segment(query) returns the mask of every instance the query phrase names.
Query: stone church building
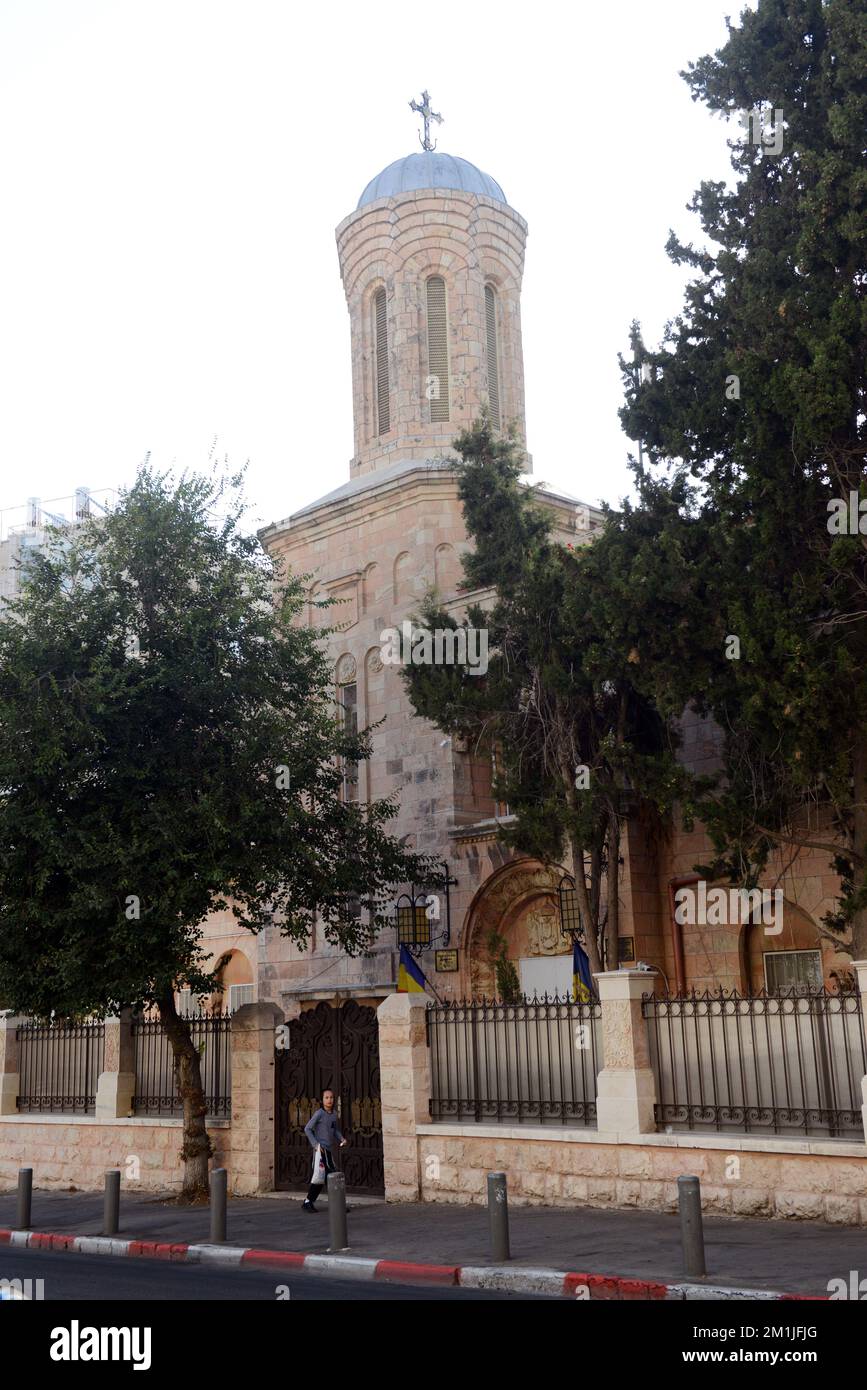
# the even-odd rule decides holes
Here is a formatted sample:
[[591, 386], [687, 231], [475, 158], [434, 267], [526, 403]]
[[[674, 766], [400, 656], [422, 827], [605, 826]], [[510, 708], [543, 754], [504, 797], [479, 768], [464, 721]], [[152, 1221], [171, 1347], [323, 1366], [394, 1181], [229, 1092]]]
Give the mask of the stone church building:
[[[494, 993], [491, 932], [503, 937], [526, 993], [571, 990], [571, 944], [560, 930], [558, 886], [569, 865], [554, 869], [506, 850], [497, 842], [497, 824], [510, 814], [491, 797], [491, 752], [464, 747], [412, 713], [397, 666], [382, 664], [380, 633], [407, 620], [430, 589], [456, 613], [491, 595], [458, 593], [462, 555], [468, 547], [457, 489], [452, 441], [487, 405], [495, 425], [514, 423], [526, 443], [521, 325], [521, 287], [528, 227], [495, 180], [468, 161], [426, 148], [393, 162], [374, 177], [335, 234], [349, 315], [355, 450], [346, 484], [260, 532], [261, 543], [297, 573], [313, 576], [306, 620], [340, 626], [331, 640], [335, 706], [361, 727], [378, 723], [371, 761], [346, 771], [344, 795], [364, 800], [399, 793], [400, 810], [390, 832], [446, 863], [451, 882], [434, 918], [410, 905], [403, 921], [427, 920], [431, 939], [419, 962], [441, 999]], [[783, 929], [771, 936], [760, 926], [677, 925], [673, 893], [709, 851], [702, 829], [650, 843], [632, 822], [625, 826], [620, 919], [620, 962], [647, 962], [662, 986], [751, 990], [782, 983], [821, 983], [840, 962], [831, 943], [820, 944], [816, 923], [835, 901], [837, 882], [821, 855], [807, 852], [775, 867], [767, 882], [785, 891]], [[376, 1005], [397, 987], [397, 927], [384, 933], [369, 955], [352, 960], [317, 936], [304, 952], [271, 931], [253, 939], [226, 914], [210, 920], [205, 937], [215, 957], [231, 953], [223, 977], [233, 1007], [253, 999], [275, 1002], [291, 1018], [322, 1000]], [[576, 532], [577, 500], [546, 490], [540, 494], [564, 543], [590, 542], [601, 513], [580, 507], [590, 528]], [[683, 756], [696, 766], [709, 767], [716, 755], [712, 729], [696, 721], [685, 720]], [[314, 603], [325, 596], [338, 601], [323, 615]]]

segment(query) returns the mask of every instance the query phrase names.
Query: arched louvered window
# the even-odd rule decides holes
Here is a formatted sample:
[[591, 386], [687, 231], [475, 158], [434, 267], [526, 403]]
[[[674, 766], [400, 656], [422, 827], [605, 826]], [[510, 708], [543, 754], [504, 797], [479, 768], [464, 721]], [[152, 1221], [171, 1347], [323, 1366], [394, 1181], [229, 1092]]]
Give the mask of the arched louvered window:
[[386, 291], [381, 288], [376, 293], [374, 302], [375, 322], [375, 357], [377, 416], [377, 434], [382, 435], [390, 430], [390, 410], [389, 389]]
[[426, 394], [430, 402], [431, 422], [449, 421], [449, 374], [446, 287], [444, 279], [435, 274], [427, 280], [428, 375]]
[[491, 419], [496, 428], [500, 429], [500, 401], [497, 328], [497, 298], [492, 286], [486, 285], [485, 290], [487, 358], [488, 394]]
[[[356, 682], [350, 682], [339, 687], [339, 703], [342, 713], [342, 722], [345, 733], [352, 738], [358, 734], [358, 688]], [[341, 799], [346, 803], [359, 801], [359, 770], [357, 761], [344, 758], [342, 762], [342, 776]]]

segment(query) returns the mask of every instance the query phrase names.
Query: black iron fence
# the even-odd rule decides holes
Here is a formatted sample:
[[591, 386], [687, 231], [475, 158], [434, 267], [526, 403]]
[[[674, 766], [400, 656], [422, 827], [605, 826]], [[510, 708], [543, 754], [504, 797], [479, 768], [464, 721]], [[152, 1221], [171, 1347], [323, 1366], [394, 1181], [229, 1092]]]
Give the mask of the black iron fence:
[[20, 1073], [18, 1111], [86, 1114], [94, 1111], [98, 1077], [103, 1067], [104, 1045], [104, 1022], [46, 1022], [28, 1021], [16, 1025]]
[[747, 1133], [818, 1135], [863, 1140], [861, 1085], [867, 1066], [861, 995], [856, 992], [796, 989], [746, 996], [721, 990], [679, 997], [645, 996], [642, 1007], [648, 1026], [651, 1058], [657, 1089], [656, 1119], [662, 1127]]
[[512, 1003], [490, 1001], [450, 1002], [428, 1006], [426, 1018], [431, 1071], [431, 1116], [433, 1120], [455, 1119], [482, 1122], [546, 1122], [592, 1126], [596, 1123], [596, 1075], [602, 1064], [601, 1035], [601, 1007], [598, 1001], [579, 1003], [569, 998], [546, 997]]
[[[138, 1016], [132, 1020], [136, 1083], [132, 1112], [138, 1116], [180, 1116], [183, 1108], [177, 1089], [173, 1052], [159, 1017]], [[228, 1117], [231, 1112], [231, 1014], [215, 1012], [193, 1014], [188, 1017], [192, 1040], [200, 1052], [202, 1077], [208, 1115], [212, 1117]]]

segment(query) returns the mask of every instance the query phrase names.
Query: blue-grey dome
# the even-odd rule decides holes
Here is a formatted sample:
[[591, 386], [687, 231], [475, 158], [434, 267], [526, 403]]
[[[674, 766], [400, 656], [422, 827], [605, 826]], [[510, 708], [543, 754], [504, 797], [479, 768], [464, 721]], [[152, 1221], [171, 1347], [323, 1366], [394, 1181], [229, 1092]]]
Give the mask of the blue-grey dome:
[[488, 197], [506, 204], [507, 200], [499, 184], [491, 177], [466, 160], [442, 153], [425, 151], [408, 155], [393, 162], [368, 183], [359, 199], [357, 210], [379, 199], [414, 190], [432, 188], [462, 191]]

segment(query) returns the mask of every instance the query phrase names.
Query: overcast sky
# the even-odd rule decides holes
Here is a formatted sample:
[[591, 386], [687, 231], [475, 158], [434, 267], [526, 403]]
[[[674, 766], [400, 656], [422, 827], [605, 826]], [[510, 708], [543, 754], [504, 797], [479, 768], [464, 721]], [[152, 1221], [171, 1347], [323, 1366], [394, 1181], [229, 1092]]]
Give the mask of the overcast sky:
[[161, 465], [204, 467], [213, 441], [235, 464], [250, 459], [248, 491], [257, 523], [280, 519], [345, 481], [353, 448], [348, 323], [333, 234], [370, 178], [394, 159], [418, 149], [417, 122], [407, 103], [426, 87], [445, 122], [434, 130], [440, 150], [467, 158], [495, 177], [530, 228], [522, 304], [528, 440], [537, 477], [588, 502], [617, 501], [629, 488], [617, 352], [627, 348], [629, 320], [639, 317], [649, 344], [679, 308], [683, 276], [663, 254], [669, 227], [694, 240], [701, 231], [685, 206], [701, 179], [728, 177], [727, 139], [739, 131], [692, 102], [678, 71], [725, 41], [724, 15], [741, 13], [737, 0], [606, 0], [602, 3], [368, 0], [302, 6], [291, 0], [0, 0], [0, 266], [0, 508], [74, 491], [127, 486], [146, 451]]

